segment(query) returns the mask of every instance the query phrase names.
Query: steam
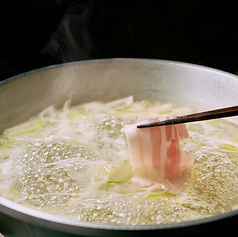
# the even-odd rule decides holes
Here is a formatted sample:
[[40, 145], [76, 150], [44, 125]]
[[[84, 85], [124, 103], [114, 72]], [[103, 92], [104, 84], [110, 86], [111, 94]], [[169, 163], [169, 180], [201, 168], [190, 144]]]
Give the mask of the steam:
[[[92, 14], [92, 9], [93, 7], [92, 0], [74, 0], [70, 2], [70, 3], [63, 17], [56, 30], [52, 34], [48, 43], [43, 51], [44, 54], [48, 54], [52, 56], [59, 62], [68, 62], [73, 61], [90, 59], [93, 50], [92, 43], [89, 32], [89, 28]], [[62, 4], [64, 0], [56, 0], [57, 4]]]

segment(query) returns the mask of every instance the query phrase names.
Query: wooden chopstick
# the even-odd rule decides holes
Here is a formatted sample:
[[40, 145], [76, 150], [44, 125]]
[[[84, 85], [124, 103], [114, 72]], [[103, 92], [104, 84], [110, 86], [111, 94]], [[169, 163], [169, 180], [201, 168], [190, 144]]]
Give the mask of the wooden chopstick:
[[236, 116], [238, 115], [238, 106], [231, 106], [233, 107], [229, 107], [218, 109], [202, 112], [197, 113], [183, 116], [179, 116], [179, 117], [162, 121], [143, 124], [138, 125], [137, 128], [145, 128], [159, 126], [170, 125], [184, 123], [199, 121], [215, 119], [227, 117]]

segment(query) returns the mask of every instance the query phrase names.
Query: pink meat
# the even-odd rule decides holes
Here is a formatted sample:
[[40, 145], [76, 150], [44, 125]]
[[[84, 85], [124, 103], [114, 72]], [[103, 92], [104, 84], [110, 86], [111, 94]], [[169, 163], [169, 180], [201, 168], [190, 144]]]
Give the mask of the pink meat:
[[[193, 163], [193, 157], [190, 153], [183, 151], [180, 145], [180, 140], [189, 138], [188, 132], [184, 124], [163, 126], [147, 128], [138, 129], [137, 125], [141, 123], [126, 125], [125, 130], [129, 144], [131, 163], [136, 172], [135, 173], [160, 183], [173, 193], [179, 193], [182, 188], [189, 180], [191, 167]], [[151, 119], [150, 122], [158, 121], [160, 119]], [[147, 120], [140, 123], [148, 122]]]

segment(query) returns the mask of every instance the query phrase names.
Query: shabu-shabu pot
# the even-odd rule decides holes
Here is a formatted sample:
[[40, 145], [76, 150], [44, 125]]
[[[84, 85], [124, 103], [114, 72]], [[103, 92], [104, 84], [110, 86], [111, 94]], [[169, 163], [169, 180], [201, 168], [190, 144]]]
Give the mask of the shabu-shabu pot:
[[[108, 59], [64, 64], [40, 69], [11, 78], [0, 83], [0, 132], [2, 133], [4, 129], [25, 120], [38, 113], [51, 104], [61, 107], [67, 99], [71, 98], [73, 104], [98, 100], [107, 101], [133, 95], [136, 100], [146, 99], [151, 100], [159, 100], [165, 102], [174, 102], [178, 105], [194, 107], [198, 109], [208, 109], [236, 105], [238, 100], [238, 80], [237, 76], [204, 67], [170, 61], [134, 59]], [[76, 221], [48, 214], [22, 206], [0, 197], [0, 232], [6, 236], [36, 237], [43, 236], [58, 237], [69, 236], [135, 236], [153, 234], [160, 236], [183, 235], [212, 231], [218, 228], [235, 226], [238, 222], [238, 210], [220, 215], [194, 221], [159, 225], [135, 226], [117, 226]]]

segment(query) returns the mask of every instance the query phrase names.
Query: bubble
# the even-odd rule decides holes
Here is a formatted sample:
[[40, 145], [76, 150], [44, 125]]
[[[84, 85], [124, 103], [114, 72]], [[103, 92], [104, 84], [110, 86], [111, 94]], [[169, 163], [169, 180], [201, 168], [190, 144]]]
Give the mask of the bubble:
[[122, 129], [124, 126], [124, 122], [121, 118], [113, 117], [106, 116], [99, 124], [95, 125], [94, 129], [94, 133], [97, 134], [104, 134], [104, 136], [108, 136], [112, 138], [116, 138], [123, 135], [123, 131]]
[[[85, 146], [62, 142], [55, 142], [51, 143], [43, 143], [36, 146], [29, 144], [25, 153], [24, 153], [17, 158], [17, 165], [18, 169], [15, 175], [15, 180], [12, 186], [13, 189], [20, 193], [23, 200], [28, 200], [35, 205], [39, 205], [43, 207], [54, 204], [58, 204], [70, 194], [82, 192], [82, 188], [77, 181], [74, 180], [71, 174], [74, 170], [79, 171], [85, 169], [85, 166], [79, 162], [75, 162], [67, 163], [61, 166], [58, 162], [66, 161], [79, 156], [89, 160], [95, 160], [104, 159], [97, 152]], [[41, 198], [42, 197], [37, 198], [32, 195], [39, 195], [44, 193], [44, 203]], [[59, 194], [59, 196], [52, 196], [52, 193]], [[67, 156], [63, 155], [67, 153]], [[70, 152], [66, 151], [70, 150]]]

